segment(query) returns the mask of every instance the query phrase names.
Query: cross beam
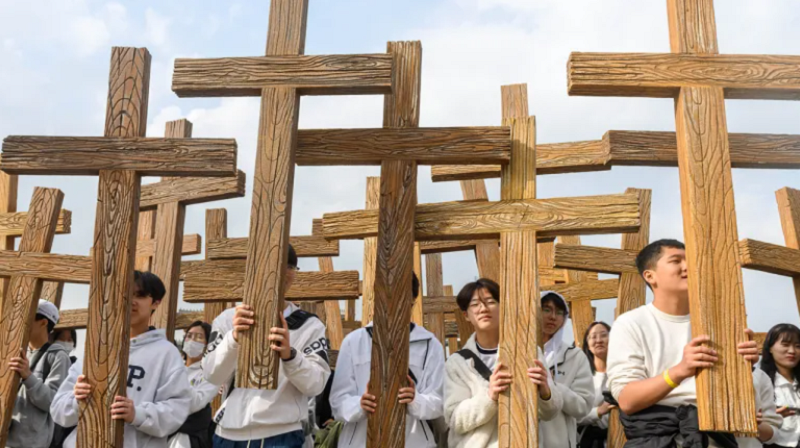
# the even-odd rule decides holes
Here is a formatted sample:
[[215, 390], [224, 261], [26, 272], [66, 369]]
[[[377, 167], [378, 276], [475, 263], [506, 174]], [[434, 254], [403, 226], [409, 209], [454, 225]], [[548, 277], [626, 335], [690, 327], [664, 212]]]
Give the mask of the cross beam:
[[[55, 328], [56, 330], [69, 329], [86, 329], [88, 320], [88, 309], [77, 309], [61, 310], [59, 322]], [[204, 316], [202, 311], [178, 311], [175, 322], [175, 328], [181, 330], [185, 330], [196, 320], [204, 321]]]

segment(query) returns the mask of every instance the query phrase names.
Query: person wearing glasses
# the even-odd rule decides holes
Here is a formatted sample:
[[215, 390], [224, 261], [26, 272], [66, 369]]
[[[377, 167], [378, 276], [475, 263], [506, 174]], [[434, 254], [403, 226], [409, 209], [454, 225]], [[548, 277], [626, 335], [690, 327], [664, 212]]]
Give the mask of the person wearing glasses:
[[541, 296], [542, 330], [546, 365], [562, 398], [563, 405], [560, 414], [550, 421], [543, 422], [540, 426], [543, 437], [541, 445], [548, 448], [569, 448], [577, 446], [577, 420], [583, 418], [593, 407], [595, 400], [595, 390], [593, 377], [589, 362], [585, 354], [573, 344], [567, 344], [564, 340], [565, 325], [569, 315], [567, 301], [561, 294], [551, 291], [542, 291]]
[[[263, 323], [272, 323], [273, 316], [256, 315], [251, 305], [241, 304], [225, 311], [214, 320], [207, 353], [203, 360], [204, 379], [217, 386], [226, 386], [226, 398], [215, 418], [216, 428], [213, 444], [215, 448], [282, 447], [294, 448], [304, 446], [307, 434], [304, 428], [309, 419], [309, 400], [322, 393], [331, 373], [327, 355], [328, 343], [325, 326], [316, 315], [303, 311], [293, 303], [286, 301], [286, 306], [280, 317], [281, 325], [270, 328], [270, 347], [280, 358], [279, 377], [276, 389], [268, 390], [233, 388], [239, 350], [240, 335], [249, 331], [257, 319]], [[298, 270], [296, 252], [289, 244], [287, 256], [287, 266], [284, 276], [284, 292], [291, 288]]]
[[190, 415], [177, 432], [169, 440], [169, 448], [211, 448], [213, 432], [211, 403], [218, 393], [219, 388], [203, 379], [202, 361], [211, 331], [211, 325], [199, 320], [192, 323], [186, 330], [182, 346], [189, 382], [192, 392], [192, 397], [189, 410]]
[[604, 394], [607, 390], [607, 381], [606, 364], [608, 353], [609, 334], [611, 329], [609, 325], [601, 321], [597, 321], [590, 324], [583, 338], [582, 349], [588, 360], [594, 378], [595, 396], [593, 407], [590, 412], [578, 421], [579, 448], [603, 448], [606, 444], [609, 414], [614, 407], [604, 400]]
[[[456, 300], [461, 311], [472, 325], [475, 331], [460, 351], [450, 356], [445, 364], [445, 416], [449, 429], [449, 447], [473, 448], [496, 447], [498, 443], [497, 403], [500, 394], [507, 390], [512, 381], [508, 367], [498, 361], [499, 332], [500, 318], [499, 286], [496, 282], [483, 278], [465, 285], [459, 293]], [[540, 420], [551, 420], [561, 413], [561, 397], [541, 360], [534, 360], [534, 364], [527, 370], [527, 379], [539, 386], [539, 405], [538, 412]]]

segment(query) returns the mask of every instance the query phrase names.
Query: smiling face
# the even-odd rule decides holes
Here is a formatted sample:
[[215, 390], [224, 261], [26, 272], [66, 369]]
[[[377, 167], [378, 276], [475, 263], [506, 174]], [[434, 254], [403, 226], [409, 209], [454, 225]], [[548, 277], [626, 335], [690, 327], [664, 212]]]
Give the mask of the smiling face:
[[770, 349], [776, 365], [790, 370], [795, 368], [800, 362], [800, 341], [788, 334], [785, 334], [780, 336]]
[[605, 326], [601, 324], [596, 324], [590, 329], [588, 336], [588, 345], [589, 349], [595, 357], [605, 360], [607, 359], [609, 338], [609, 333]]
[[554, 301], [559, 299], [547, 299], [542, 302], [542, 313], [543, 333], [547, 340], [554, 336], [557, 331], [563, 326], [566, 320], [566, 314], [565, 310], [557, 306]]
[[467, 309], [464, 313], [466, 317], [477, 331], [499, 331], [499, 303], [486, 288], [481, 288], [475, 291]]
[[652, 268], [644, 271], [643, 276], [646, 281], [655, 290], [668, 294], [688, 294], [688, 271], [686, 257], [686, 253], [684, 249], [666, 247], [662, 249], [661, 256]]

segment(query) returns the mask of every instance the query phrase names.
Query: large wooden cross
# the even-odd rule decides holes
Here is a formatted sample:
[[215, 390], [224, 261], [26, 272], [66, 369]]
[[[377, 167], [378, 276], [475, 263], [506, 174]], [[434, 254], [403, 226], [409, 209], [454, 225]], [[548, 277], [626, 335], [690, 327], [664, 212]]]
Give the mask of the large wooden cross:
[[86, 354], [83, 372], [93, 387], [92, 394], [81, 406], [81, 418], [78, 427], [78, 447], [105, 447], [122, 446], [123, 421], [111, 419], [109, 409], [116, 395], [125, 395], [129, 339], [130, 298], [133, 288], [133, 276], [141, 176], [234, 176], [236, 172], [236, 145], [234, 140], [214, 139], [178, 139], [144, 138], [146, 129], [150, 62], [150, 56], [146, 49], [115, 47], [112, 51], [104, 137], [37, 137], [10, 136], [4, 140], [1, 169], [12, 174], [79, 175], [99, 175], [99, 181], [94, 242], [91, 260], [91, 275]]
[[689, 273], [690, 302], [693, 335], [708, 334], [720, 355], [720, 363], [712, 369], [703, 369], [697, 378], [700, 429], [750, 434], [756, 433], [755, 408], [750, 365], [736, 353], [736, 344], [745, 340], [744, 329], [746, 325], [731, 171], [732, 162], [724, 105], [725, 98], [754, 99], [799, 99], [800, 84], [794, 74], [800, 74], [800, 58], [794, 56], [718, 55], [713, 0], [669, 0], [668, 5], [671, 50], [670, 54], [606, 54], [574, 53], [569, 60], [569, 92], [573, 95], [634, 96], [674, 98], [683, 214]]

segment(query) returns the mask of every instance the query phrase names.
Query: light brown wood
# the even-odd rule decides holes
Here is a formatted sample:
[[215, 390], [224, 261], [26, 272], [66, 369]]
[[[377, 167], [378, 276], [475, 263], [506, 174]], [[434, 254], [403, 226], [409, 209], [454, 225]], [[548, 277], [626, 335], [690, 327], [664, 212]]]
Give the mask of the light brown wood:
[[[607, 279], [603, 280], [594, 280], [584, 281], [577, 283], [567, 283], [550, 286], [547, 288], [563, 295], [574, 305], [581, 302], [588, 303], [594, 300], [612, 299], [617, 297], [619, 285], [619, 279]], [[591, 311], [586, 311], [589, 321], [591, 324]]]
[[[800, 190], [788, 188], [784, 188], [776, 192], [776, 194], [786, 246], [791, 249], [800, 250]], [[800, 276], [794, 276], [793, 281], [798, 307], [800, 310]]]
[[[366, 324], [374, 320], [375, 281], [377, 257], [377, 237], [364, 238], [364, 252], [362, 269], [363, 275], [362, 294], [361, 301], [362, 309], [361, 320]], [[366, 188], [366, 200], [365, 209], [370, 210], [378, 210], [380, 201], [380, 177], [368, 177]], [[420, 275], [419, 279], [421, 283], [422, 278]]]
[[[209, 245], [212, 240], [218, 240], [223, 238], [227, 238], [227, 210], [223, 208], [218, 209], [207, 209], [205, 215], [205, 226], [206, 246], [205, 259], [210, 261], [210, 254]], [[203, 304], [203, 320], [210, 324], [223, 312], [229, 307], [233, 306], [233, 302], [211, 302]], [[223, 400], [221, 395], [217, 395], [211, 403], [214, 416], [221, 406]], [[186, 270], [182, 268], [182, 273]]]
[[627, 53], [582, 53], [576, 52], [571, 54], [567, 65], [569, 80], [568, 91], [569, 95], [610, 96], [641, 96], [655, 98], [676, 98], [681, 88], [691, 88], [700, 86], [721, 89], [722, 99], [761, 99], [794, 100], [800, 99], [800, 57], [777, 55], [726, 55], [690, 52], [675, 52], [671, 54]]
[[742, 267], [751, 269], [785, 276], [794, 277], [800, 276], [800, 250], [749, 239], [745, 239], [739, 243], [740, 249]]
[[[31, 327], [36, 313], [38, 299], [41, 293], [42, 283], [40, 279], [16, 275], [11, 277], [0, 308], [0, 365], [6, 366], [0, 370], [0, 445], [5, 446], [8, 430], [15, 405], [20, 379], [20, 375], [7, 367], [12, 359], [27, 350]], [[57, 221], [64, 195], [60, 190], [55, 189], [35, 188], [29, 209], [29, 218], [26, 222], [19, 248], [21, 252], [49, 252], [54, 238]]]
[[380, 165], [383, 160], [415, 160], [420, 165], [449, 164], [503, 164], [508, 163], [510, 147], [509, 130], [504, 127], [475, 127], [471, 128], [418, 128], [410, 131], [403, 128], [304, 130], [299, 132], [297, 165]]
[[[23, 234], [28, 217], [28, 212], [10, 212], [0, 214], [0, 237], [11, 238], [20, 236]], [[62, 210], [59, 214], [56, 230], [56, 234], [67, 234], [71, 232], [71, 212], [68, 210]], [[13, 249], [13, 245], [8, 246]]]
[[[426, 291], [427, 297], [440, 297], [444, 296], [443, 274], [442, 258], [441, 254], [427, 254], [425, 257], [425, 271]], [[428, 308], [426, 305], [427, 300], [423, 296], [423, 311], [427, 316], [428, 325], [427, 329], [434, 334], [441, 344], [445, 346], [444, 312], [450, 312], [453, 310], [442, 311], [438, 311], [439, 307]]]
[[154, 208], [161, 204], [176, 202], [186, 205], [196, 204], [245, 196], [246, 175], [243, 171], [237, 171], [234, 177], [211, 178], [207, 177], [189, 177], [167, 178], [163, 179], [159, 182], [142, 186], [140, 210], [145, 210]]
[[420, 283], [417, 296], [415, 299], [411, 314], [411, 321], [417, 325], [424, 326], [425, 316], [423, 306], [423, 298], [422, 285], [421, 283], [423, 278], [422, 271], [422, 256], [421, 247], [419, 242], [414, 242], [414, 250], [413, 267], [414, 273]]
[[[191, 234], [187, 235], [184, 235], [181, 246], [181, 254], [185, 256], [188, 255], [197, 255], [202, 253], [202, 237], [198, 234]], [[147, 240], [137, 240], [136, 255], [137, 259], [147, 257], [152, 257], [155, 252], [156, 243], [155, 238]], [[142, 214], [140, 214], [140, 229], [141, 227], [141, 218]]]
[[304, 95], [365, 94], [391, 94], [392, 80], [392, 58], [386, 54], [340, 55], [305, 56], [301, 50], [299, 55], [285, 52], [256, 57], [234, 57], [207, 59], [175, 59], [172, 89], [180, 97], [259, 97], [263, 88], [294, 88]]
[[[143, 272], [152, 270], [153, 255], [155, 251], [156, 210], [147, 210], [139, 213], [139, 221], [137, 227], [137, 233], [136, 237], [137, 243], [137, 252], [134, 263], [135, 269]], [[145, 250], [140, 254], [138, 250], [138, 241], [143, 241]], [[148, 246], [153, 247], [152, 251], [147, 250]]]
[[[638, 270], [634, 272], [627, 272], [621, 273], [619, 281], [620, 285], [617, 300], [616, 313], [621, 314], [645, 305], [646, 297], [646, 285]], [[638, 194], [640, 199], [641, 225], [638, 232], [623, 234], [621, 248], [637, 254], [649, 243], [650, 233], [650, 216], [652, 191], [645, 189], [636, 189], [630, 188], [625, 192]]]
[[537, 264], [539, 279], [539, 288], [546, 288], [552, 285], [566, 282], [568, 277], [566, 271], [561, 271], [563, 274], [561, 279], [553, 278], [543, 278], [542, 273], [542, 269], [553, 269], [554, 263], [554, 251], [555, 241], [550, 241], [546, 242], [540, 242], [537, 246]]
[[[5, 172], [0, 171], [0, 216], [7, 214], [17, 212], [17, 207], [18, 181], [18, 176], [6, 174]], [[15, 249], [15, 240], [13, 236], [0, 236], [0, 251]], [[0, 294], [4, 295], [8, 282], [4, 279], [0, 279]], [[1, 161], [0, 166], [2, 166]]]
[[[482, 241], [477, 243], [474, 250], [478, 267], [479, 275], [483, 278], [487, 278], [496, 281], [499, 277], [500, 258], [499, 245], [492, 241]], [[462, 195], [465, 200], [484, 200], [488, 201], [488, 196], [484, 180], [469, 180], [461, 182]]]
[[[432, 240], [428, 241], [423, 241], [419, 242], [421, 251], [422, 254], [435, 253], [442, 253], [464, 251], [475, 250], [477, 245], [486, 241], [480, 240]], [[499, 241], [494, 243], [499, 252]]]
[[[326, 335], [329, 341], [330, 348], [334, 350], [339, 350], [344, 337], [342, 327], [342, 319], [339, 301], [324, 301], [322, 306], [326, 314]], [[319, 257], [319, 268], [321, 272], [330, 273], [334, 272], [333, 261], [331, 257]]]
[[83, 284], [90, 284], [92, 260], [90, 256], [79, 256], [43, 253], [26, 253], [15, 251], [0, 251], [0, 277], [10, 277], [18, 275], [56, 282], [63, 282]]
[[587, 246], [579, 246], [563, 244], [556, 244], [555, 249], [555, 256], [554, 263], [557, 268], [580, 270], [613, 274], [638, 274], [635, 260], [639, 250], [626, 250]]
[[232, 139], [177, 139], [130, 137], [66, 137], [10, 136], [3, 140], [2, 170], [12, 174], [37, 175], [58, 173], [62, 175], [97, 175], [102, 171], [116, 170], [135, 171], [144, 176], [233, 176], [236, 172], [236, 142]]
[[64, 287], [64, 283], [60, 282], [43, 282], [40, 298], [48, 301], [60, 308], [63, 295]]
[[[409, 300], [413, 267], [414, 216], [417, 199], [417, 166], [415, 161], [390, 160], [382, 162], [379, 213], [380, 229], [377, 233], [377, 261], [376, 266], [374, 328], [369, 388], [370, 394], [376, 397], [377, 411], [368, 418], [367, 448], [403, 448], [405, 444], [406, 405], [399, 403], [396, 398], [401, 387], [407, 386], [409, 346], [409, 324], [413, 302]], [[394, 94], [384, 96], [383, 126], [389, 128], [415, 128], [419, 126], [422, 49], [420, 42], [389, 42], [386, 51], [394, 57]]]
[[[431, 314], [442, 314], [442, 323], [444, 323], [444, 314], [460, 312], [456, 301], [456, 297], [452, 295], [446, 295], [442, 296], [427, 296], [423, 298], [423, 310], [430, 322]], [[446, 294], [445, 289], [443, 289], [441, 293]]]
[[[565, 285], [555, 286], [557, 288], [563, 288], [560, 292], [565, 296], [570, 305], [570, 317], [572, 321], [573, 335], [576, 346], [581, 347], [584, 334], [595, 319], [591, 299], [587, 300], [579, 300], [580, 294], [576, 294], [575, 289], [589, 285], [595, 286], [595, 288], [587, 288], [582, 290], [584, 297], [591, 297], [598, 292], [597, 289], [603, 290], [595, 276], [591, 281], [589, 272], [567, 270], [566, 275], [567, 279]], [[559, 241], [567, 244], [580, 245], [581, 241], [579, 236], [567, 236], [565, 237], [560, 237]], [[615, 298], [618, 291], [613, 291]]]
[[[637, 195], [614, 195], [549, 199], [521, 199], [492, 202], [452, 202], [420, 205], [416, 207], [415, 235], [417, 240], [440, 238], [462, 238], [467, 235], [474, 238], [497, 239], [500, 232], [536, 230], [539, 237], [578, 234], [619, 233], [636, 231], [640, 225], [638, 199]], [[367, 210], [347, 212], [329, 213], [323, 216], [324, 236], [331, 239], [356, 239], [377, 235], [378, 212]]]
[[[336, 239], [330, 241], [318, 236], [294, 236], [289, 239], [299, 258], [324, 257], [339, 256], [339, 243]], [[209, 241], [207, 247], [210, 259], [234, 259], [238, 258], [245, 259], [247, 254], [249, 239], [246, 237], [242, 238], [226, 238]]]
[[[213, 260], [183, 262], [184, 293], [183, 300], [188, 303], [199, 303], [219, 301], [242, 301], [246, 267], [246, 260]], [[286, 293], [286, 298], [293, 301], [301, 301], [344, 300], [357, 298], [359, 293], [358, 286], [358, 271], [335, 271], [330, 273], [301, 271], [297, 273], [293, 286]]]
[[[59, 322], [55, 328], [56, 330], [69, 329], [86, 329], [88, 316], [88, 309], [77, 309], [61, 310]], [[176, 316], [175, 325], [175, 329], [186, 329], [192, 323], [198, 320], [206, 322], [203, 311], [179, 311]]]

